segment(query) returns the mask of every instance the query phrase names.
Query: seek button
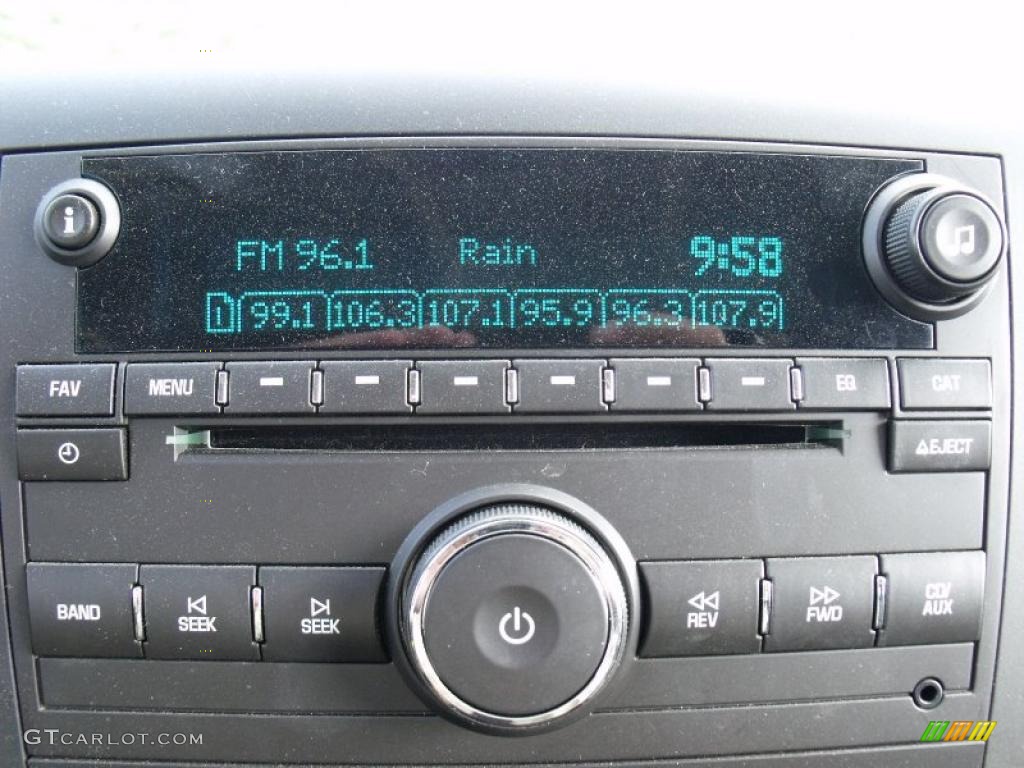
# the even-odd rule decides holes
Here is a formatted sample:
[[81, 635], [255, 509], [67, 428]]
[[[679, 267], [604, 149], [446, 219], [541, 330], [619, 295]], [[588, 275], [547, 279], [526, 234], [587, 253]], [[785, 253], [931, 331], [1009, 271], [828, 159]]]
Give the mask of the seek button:
[[387, 661], [377, 629], [379, 596], [385, 573], [385, 568], [331, 567], [261, 567], [258, 580], [263, 590], [265, 636], [263, 659], [271, 661], [381, 662]]

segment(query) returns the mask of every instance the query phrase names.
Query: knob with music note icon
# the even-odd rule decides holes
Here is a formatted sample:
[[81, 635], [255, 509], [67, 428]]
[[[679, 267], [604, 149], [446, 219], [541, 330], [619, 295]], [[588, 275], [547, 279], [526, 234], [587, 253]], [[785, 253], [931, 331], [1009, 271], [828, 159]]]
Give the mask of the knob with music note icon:
[[868, 269], [877, 286], [895, 306], [911, 316], [926, 319], [957, 316], [973, 307], [984, 295], [983, 290], [995, 275], [1005, 249], [1004, 228], [995, 208], [979, 193], [943, 178], [924, 174], [915, 174], [896, 181], [881, 190], [869, 208], [865, 220], [864, 246]]

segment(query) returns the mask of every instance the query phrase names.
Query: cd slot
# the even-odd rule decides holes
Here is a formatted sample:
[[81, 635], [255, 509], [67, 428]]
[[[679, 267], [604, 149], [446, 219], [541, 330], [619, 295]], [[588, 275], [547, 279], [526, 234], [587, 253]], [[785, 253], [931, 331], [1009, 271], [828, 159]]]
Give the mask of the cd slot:
[[691, 424], [636, 422], [618, 422], [599, 424], [469, 424], [339, 425], [272, 427], [224, 427], [191, 434], [189, 451], [198, 451], [401, 452], [506, 451], [611, 450], [694, 448], [776, 447], [798, 448], [839, 447], [844, 435], [842, 422], [790, 423], [737, 423]]

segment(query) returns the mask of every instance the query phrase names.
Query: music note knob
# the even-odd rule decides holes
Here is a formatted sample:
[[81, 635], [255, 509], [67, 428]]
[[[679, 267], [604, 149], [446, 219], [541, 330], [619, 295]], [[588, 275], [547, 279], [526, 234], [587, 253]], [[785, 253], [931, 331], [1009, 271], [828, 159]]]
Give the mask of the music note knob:
[[994, 207], [978, 193], [937, 177], [917, 173], [891, 184], [877, 195], [865, 218], [865, 253], [868, 267], [876, 284], [892, 303], [908, 314], [925, 320], [961, 314], [979, 301], [983, 290], [995, 275], [1005, 248], [1004, 229]]

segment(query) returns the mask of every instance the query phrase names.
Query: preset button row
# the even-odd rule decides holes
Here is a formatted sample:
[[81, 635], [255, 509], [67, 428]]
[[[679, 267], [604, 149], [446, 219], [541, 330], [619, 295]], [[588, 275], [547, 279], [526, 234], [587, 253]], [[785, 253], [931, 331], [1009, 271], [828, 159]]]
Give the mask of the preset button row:
[[379, 634], [378, 604], [385, 573], [384, 567], [284, 567], [31, 563], [26, 567], [33, 648], [38, 656], [127, 657], [156, 659], [381, 662], [387, 659]]
[[640, 655], [657, 657], [835, 649], [964, 642], [978, 640], [984, 595], [985, 555], [979, 551], [852, 556], [640, 563], [640, 570], [650, 609]]
[[[670, 358], [408, 361], [310, 361], [135, 363], [126, 366], [124, 411], [129, 415], [204, 415], [225, 412], [244, 414], [405, 414], [413, 411], [442, 414], [597, 412], [606, 410], [680, 412], [701, 410], [774, 411], [799, 408], [819, 410], [887, 410], [890, 406], [888, 363], [884, 358], [726, 358], [722, 359]], [[17, 415], [24, 417], [109, 417], [115, 414], [116, 363], [20, 365], [17, 370]], [[985, 359], [901, 358], [897, 360], [901, 406], [904, 410], [985, 409], [992, 407], [991, 363]]]

